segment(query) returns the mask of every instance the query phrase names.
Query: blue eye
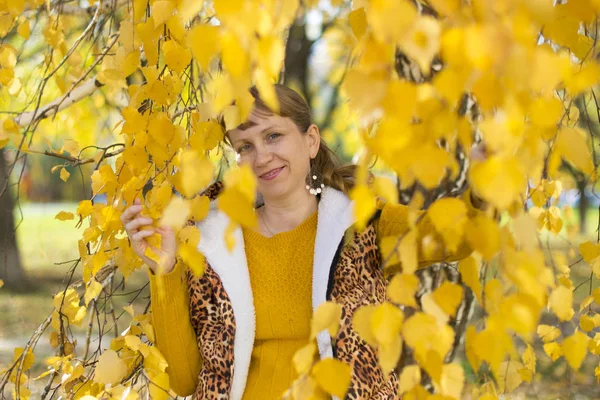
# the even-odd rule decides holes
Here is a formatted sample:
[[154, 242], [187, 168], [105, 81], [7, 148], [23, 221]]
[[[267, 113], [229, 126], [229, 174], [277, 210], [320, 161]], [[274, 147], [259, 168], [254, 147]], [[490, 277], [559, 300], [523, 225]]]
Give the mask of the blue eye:
[[269, 140], [270, 139], [274, 139], [282, 135], [279, 133], [272, 133], [268, 135]]

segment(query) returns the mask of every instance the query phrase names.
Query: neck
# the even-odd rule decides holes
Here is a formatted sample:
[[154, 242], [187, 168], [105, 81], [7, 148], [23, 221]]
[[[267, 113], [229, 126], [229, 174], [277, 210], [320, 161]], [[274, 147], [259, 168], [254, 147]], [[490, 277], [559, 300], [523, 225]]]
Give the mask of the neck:
[[267, 221], [268, 227], [274, 235], [275, 233], [288, 231], [293, 229], [314, 213], [317, 209], [318, 202], [316, 196], [310, 194], [303, 186], [302, 189], [283, 198], [272, 199], [264, 198], [264, 205], [262, 208], [263, 216]]

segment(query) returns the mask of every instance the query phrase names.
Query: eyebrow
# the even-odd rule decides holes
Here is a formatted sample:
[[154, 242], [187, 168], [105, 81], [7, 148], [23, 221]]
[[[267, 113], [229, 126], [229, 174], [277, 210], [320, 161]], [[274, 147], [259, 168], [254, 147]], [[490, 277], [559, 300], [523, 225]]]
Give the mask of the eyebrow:
[[[236, 129], [243, 131], [250, 128], [251, 127], [259, 125], [257, 123], [248, 121], [238, 126]], [[265, 133], [265, 132], [275, 128], [280, 129], [279, 126], [275, 125], [270, 125], [262, 130], [260, 133], [261, 134]], [[243, 126], [246, 126], [242, 129], [243, 128], [239, 128]]]

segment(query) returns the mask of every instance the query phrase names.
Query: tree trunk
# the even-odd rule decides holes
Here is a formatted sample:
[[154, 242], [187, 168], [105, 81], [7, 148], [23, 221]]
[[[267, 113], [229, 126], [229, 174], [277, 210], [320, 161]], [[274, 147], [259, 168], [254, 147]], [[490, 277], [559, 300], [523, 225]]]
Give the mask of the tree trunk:
[[[4, 280], [4, 285], [8, 288], [15, 290], [25, 290], [28, 286], [28, 282], [22, 266], [16, 239], [15, 228], [13, 213], [14, 203], [10, 187], [8, 187], [0, 198], [0, 279]], [[4, 187], [8, 179], [4, 151], [0, 148], [0, 192]]]

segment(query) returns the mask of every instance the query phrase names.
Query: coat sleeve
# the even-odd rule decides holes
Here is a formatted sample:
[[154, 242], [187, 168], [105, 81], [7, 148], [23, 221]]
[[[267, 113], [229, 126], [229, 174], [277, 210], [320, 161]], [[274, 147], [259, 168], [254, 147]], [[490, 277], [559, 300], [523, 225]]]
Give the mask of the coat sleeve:
[[[466, 240], [462, 240], [454, 251], [447, 249], [440, 234], [436, 231], [432, 221], [429, 217], [426, 210], [418, 210], [417, 237], [419, 268], [422, 268], [437, 262], [448, 261], [456, 261], [464, 258], [470, 255], [473, 250], [469, 245]], [[380, 202], [378, 205], [382, 210], [381, 215], [376, 226], [378, 239], [388, 236], [399, 236], [405, 234], [410, 230], [409, 219], [410, 207], [400, 204], [392, 204]], [[485, 213], [483, 208], [477, 208], [473, 203], [471, 195], [471, 190], [469, 187], [463, 194], [462, 199], [467, 207], [469, 217], [474, 217]], [[422, 247], [423, 238], [431, 236], [437, 244], [432, 251], [425, 253]], [[391, 265], [386, 268], [391, 272], [395, 272], [401, 269], [401, 265]]]
[[[162, 275], [156, 275], [148, 269], [152, 310], [152, 321], [155, 333], [156, 345], [168, 363], [167, 371], [169, 378], [170, 386], [174, 392], [181, 396], [186, 396], [194, 393], [198, 382], [198, 375], [202, 365], [200, 353], [197, 344], [196, 335], [190, 319], [189, 304], [189, 294], [185, 277], [185, 266], [179, 261], [172, 272]], [[164, 290], [164, 297], [160, 292]]]

